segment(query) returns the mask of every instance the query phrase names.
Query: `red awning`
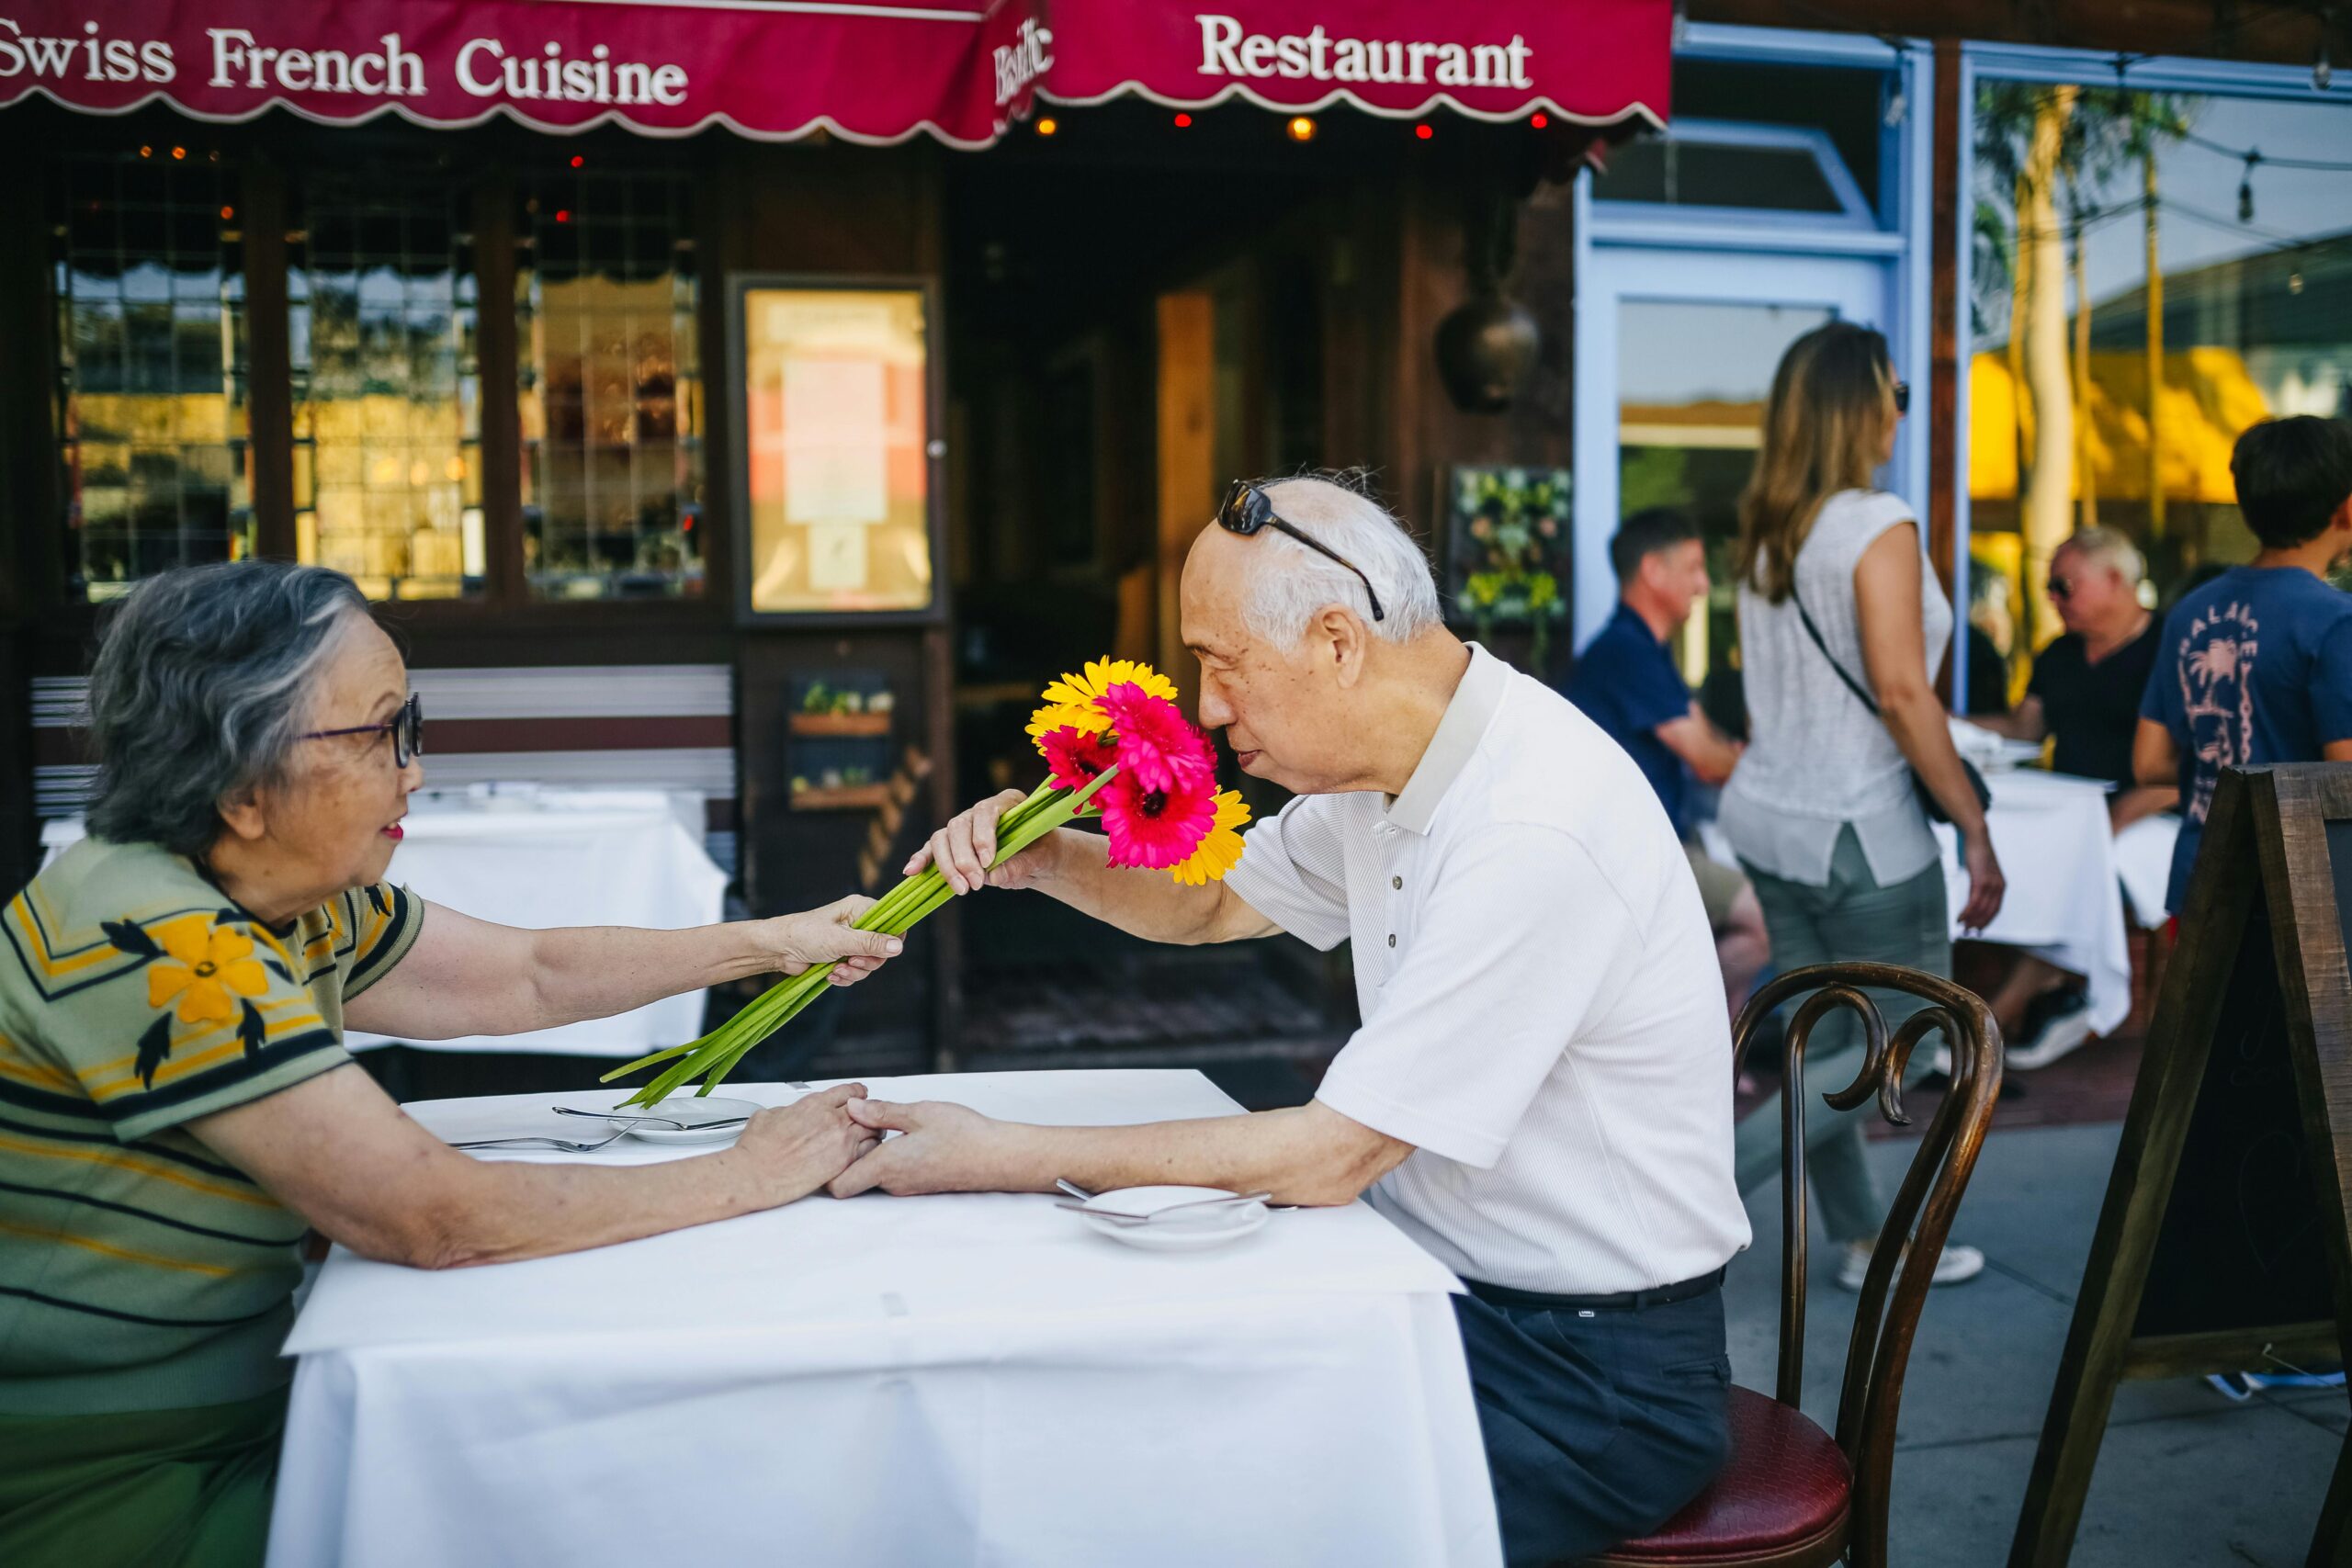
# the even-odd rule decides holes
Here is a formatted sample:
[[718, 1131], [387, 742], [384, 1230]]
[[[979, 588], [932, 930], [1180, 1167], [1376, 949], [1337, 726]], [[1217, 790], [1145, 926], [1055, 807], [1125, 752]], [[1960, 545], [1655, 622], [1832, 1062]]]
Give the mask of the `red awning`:
[[0, 107], [40, 94], [77, 110], [119, 114], [159, 99], [201, 120], [244, 120], [277, 105], [322, 123], [348, 124], [388, 113], [438, 129], [472, 125], [502, 112], [542, 130], [576, 131], [612, 121], [650, 135], [687, 135], [717, 122], [752, 138], [787, 139], [823, 130], [855, 142], [892, 142], [922, 131], [958, 147], [986, 146], [1026, 109], [1046, 55], [1033, 0], [13, 0], [0, 10]]
[[1066, 104], [1092, 104], [1131, 93], [1173, 107], [1202, 107], [1238, 96], [1270, 109], [1308, 112], [1340, 101], [1386, 118], [1415, 118], [1439, 107], [1489, 120], [1519, 119], [1537, 112], [1595, 126], [1637, 118], [1662, 128], [1668, 112], [1672, 20], [1670, 0], [1064, 0], [1052, 9], [1051, 64], [1041, 96]]

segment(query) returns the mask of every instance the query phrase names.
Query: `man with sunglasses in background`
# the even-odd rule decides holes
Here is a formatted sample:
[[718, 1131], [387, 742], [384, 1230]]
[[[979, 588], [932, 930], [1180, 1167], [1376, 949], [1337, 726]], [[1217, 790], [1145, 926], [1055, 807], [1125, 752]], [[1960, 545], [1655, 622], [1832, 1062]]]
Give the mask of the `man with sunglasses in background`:
[[1711, 1479], [1728, 1447], [1722, 1269], [1750, 1235], [1733, 1175], [1731, 1045], [1711, 931], [1678, 835], [1635, 762], [1568, 701], [1445, 628], [1426, 555], [1396, 520], [1366, 497], [1320, 478], [1238, 485], [1192, 547], [1182, 580], [1182, 637], [1201, 665], [1200, 720], [1225, 734], [1243, 771], [1296, 795], [1248, 834], [1245, 857], [1225, 882], [1197, 887], [1109, 866], [1101, 835], [1066, 829], [992, 871], [998, 818], [1023, 795], [1004, 793], [952, 820], [907, 867], [936, 863], [956, 891], [1032, 886], [1136, 936], [1182, 944], [1295, 935], [1325, 951], [1351, 939], [1362, 1021], [1306, 1106], [1124, 1128], [1049, 1127], [999, 1122], [954, 1105], [852, 1101], [852, 1116], [892, 1137], [834, 1179], [832, 1191], [1052, 1190], [1060, 1177], [1098, 1191], [1166, 1181], [1269, 1193], [1279, 1203], [1344, 1205], [1362, 1196], [1469, 1285], [1455, 1303], [1510, 1562], [1576, 1560], [1656, 1528]]
[[[2140, 552], [2121, 532], [2096, 526], [2077, 531], [2053, 554], [2046, 590], [2066, 631], [2036, 656], [2027, 695], [2012, 714], [1972, 716], [1968, 721], [2012, 739], [2052, 742], [2052, 770], [2111, 784], [2110, 818], [2114, 831], [2177, 804], [2177, 789], [2141, 786], [2133, 777], [2132, 750], [2142, 699], [2162, 640], [2160, 624], [2140, 598], [2145, 568]], [[2020, 954], [2014, 969], [1988, 1000], [2010, 1046], [2009, 1063], [2025, 1067], [2045, 1066], [2082, 1043], [2089, 1032], [2089, 1007], [2081, 979], [2031, 954]]]

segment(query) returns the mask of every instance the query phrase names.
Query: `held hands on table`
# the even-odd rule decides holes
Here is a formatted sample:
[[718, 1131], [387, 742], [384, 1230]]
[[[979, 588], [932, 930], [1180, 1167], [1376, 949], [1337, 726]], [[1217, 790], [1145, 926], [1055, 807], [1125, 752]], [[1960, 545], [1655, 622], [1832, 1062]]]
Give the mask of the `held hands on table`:
[[730, 1152], [753, 1169], [755, 1183], [777, 1203], [788, 1202], [827, 1186], [880, 1143], [880, 1134], [851, 1116], [849, 1105], [865, 1106], [865, 1085], [849, 1082], [812, 1094], [786, 1106], [765, 1109], [752, 1116]]
[[[762, 1187], [780, 1204], [822, 1190], [843, 1198], [875, 1189], [899, 1195], [950, 1190], [986, 1190], [1008, 1186], [1009, 1170], [999, 1170], [990, 1156], [1011, 1127], [958, 1105], [942, 1102], [898, 1103], [868, 1100], [863, 1083], [848, 1083], [814, 1093], [786, 1106], [763, 1110], [749, 1121], [734, 1149], [753, 1166]], [[905, 1135], [890, 1139], [884, 1153], [884, 1134], [892, 1131]]]

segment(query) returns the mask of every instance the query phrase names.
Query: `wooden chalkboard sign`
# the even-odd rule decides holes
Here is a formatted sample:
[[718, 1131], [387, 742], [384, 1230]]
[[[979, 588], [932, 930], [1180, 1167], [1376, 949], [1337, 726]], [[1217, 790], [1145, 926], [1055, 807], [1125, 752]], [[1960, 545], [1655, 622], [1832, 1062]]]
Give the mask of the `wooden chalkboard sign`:
[[[2216, 793], [2143, 1057], [2009, 1558], [2011, 1568], [2055, 1568], [2067, 1561], [2118, 1382], [2343, 1360], [2352, 1332], [2352, 764], [2310, 763], [2229, 771]], [[2352, 1562], [2352, 1448], [2346, 1448], [2322, 1508], [2310, 1562]]]

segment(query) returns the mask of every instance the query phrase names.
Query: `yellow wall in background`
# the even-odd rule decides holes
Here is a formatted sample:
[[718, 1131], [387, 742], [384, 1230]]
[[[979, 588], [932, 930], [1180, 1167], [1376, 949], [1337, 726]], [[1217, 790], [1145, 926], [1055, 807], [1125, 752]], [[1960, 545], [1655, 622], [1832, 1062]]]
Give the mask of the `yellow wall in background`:
[[[2226, 503], [2235, 501], [2228, 460], [2236, 439], [2248, 427], [2269, 416], [2270, 409], [2235, 350], [2199, 346], [2165, 356], [2162, 460], [2164, 491], [2168, 499]], [[2097, 495], [2100, 500], [2146, 501], [2147, 390], [2145, 355], [2120, 350], [2091, 355], [2091, 452]], [[1969, 485], [1972, 498], [2004, 500], [2017, 497], [2019, 437], [2030, 438], [2030, 418], [2019, 431], [2018, 400], [2004, 352], [1976, 353], [1971, 363]], [[2080, 494], [2070, 475], [2070, 494]]]

